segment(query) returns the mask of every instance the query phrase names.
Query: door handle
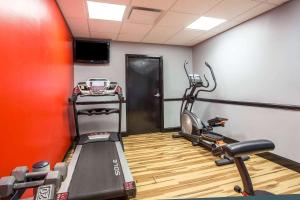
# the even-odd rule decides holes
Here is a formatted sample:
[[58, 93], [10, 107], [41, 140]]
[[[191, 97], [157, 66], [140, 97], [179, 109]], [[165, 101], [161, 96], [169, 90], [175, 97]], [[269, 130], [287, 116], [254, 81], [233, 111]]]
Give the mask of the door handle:
[[158, 98], [160, 97], [160, 94], [157, 92], [154, 96]]

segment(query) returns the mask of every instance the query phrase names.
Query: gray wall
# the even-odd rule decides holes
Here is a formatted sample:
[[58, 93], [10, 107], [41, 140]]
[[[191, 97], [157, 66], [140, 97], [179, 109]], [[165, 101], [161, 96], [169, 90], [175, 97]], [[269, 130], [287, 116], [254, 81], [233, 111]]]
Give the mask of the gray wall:
[[[189, 84], [184, 74], [183, 63], [185, 59], [189, 60], [192, 67], [192, 48], [175, 46], [163, 45], [140, 44], [117, 42], [111, 42], [111, 57], [109, 65], [91, 65], [75, 64], [74, 77], [74, 86], [80, 81], [84, 81], [91, 77], [106, 77], [113, 81], [117, 81], [122, 87], [124, 91], [124, 95], [126, 94], [125, 79], [125, 54], [141, 54], [163, 56], [164, 95], [164, 98], [172, 98], [181, 97], [185, 88]], [[82, 132], [94, 130], [116, 130], [117, 124], [114, 116], [102, 117], [104, 116], [90, 118], [82, 116], [81, 115], [80, 126]], [[172, 127], [179, 126], [179, 116], [180, 102], [164, 102], [164, 127]], [[122, 126], [122, 130], [126, 131], [126, 109], [124, 103]]]
[[[253, 101], [282, 104], [291, 104], [300, 105], [300, 80], [299, 76], [300, 72], [300, 28], [299, 24], [300, 14], [300, 1], [294, 0], [267, 13], [221, 34], [198, 45], [193, 48], [193, 55], [194, 71], [201, 73], [205, 70], [202, 63], [206, 60], [211, 64], [217, 77], [218, 87], [213, 93], [206, 94], [202, 92], [201, 97], [241, 101]], [[219, 129], [226, 135], [242, 141], [245, 140], [264, 138], [269, 139], [275, 142], [276, 148], [275, 153], [290, 159], [300, 162], [300, 158], [298, 146], [300, 145], [300, 126], [298, 126], [300, 118], [300, 112], [270, 109], [207, 103], [198, 102], [194, 110], [204, 119], [208, 119], [216, 115], [230, 118], [225, 128]]]

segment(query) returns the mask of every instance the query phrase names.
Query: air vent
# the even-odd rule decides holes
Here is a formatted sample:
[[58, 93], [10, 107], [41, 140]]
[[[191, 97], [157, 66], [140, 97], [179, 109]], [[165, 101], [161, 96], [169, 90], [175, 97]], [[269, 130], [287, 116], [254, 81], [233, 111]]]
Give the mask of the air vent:
[[157, 9], [148, 8], [140, 7], [132, 7], [130, 12], [128, 16], [128, 20], [129, 22], [147, 24], [154, 24], [155, 22], [161, 14], [161, 10]]

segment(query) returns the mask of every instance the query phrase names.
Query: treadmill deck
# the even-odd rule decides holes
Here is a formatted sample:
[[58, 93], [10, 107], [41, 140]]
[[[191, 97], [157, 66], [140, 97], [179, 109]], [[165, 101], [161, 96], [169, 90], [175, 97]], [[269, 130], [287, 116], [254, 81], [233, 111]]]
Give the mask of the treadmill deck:
[[77, 200], [92, 199], [108, 199], [124, 196], [124, 177], [123, 173], [121, 169], [120, 162], [115, 142], [106, 141], [108, 142], [102, 142], [88, 143], [82, 146], [81, 150], [72, 178], [68, 191], [69, 199]]

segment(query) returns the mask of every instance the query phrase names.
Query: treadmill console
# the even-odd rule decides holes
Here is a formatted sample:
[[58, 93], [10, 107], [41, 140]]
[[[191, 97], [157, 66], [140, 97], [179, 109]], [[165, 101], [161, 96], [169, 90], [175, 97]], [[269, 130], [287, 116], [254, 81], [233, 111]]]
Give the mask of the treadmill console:
[[122, 89], [118, 84], [117, 82], [110, 82], [108, 79], [104, 78], [91, 78], [87, 80], [88, 81], [78, 83], [74, 90], [74, 93], [82, 95], [95, 95], [93, 96], [102, 95], [109, 95], [120, 94], [122, 93]]

